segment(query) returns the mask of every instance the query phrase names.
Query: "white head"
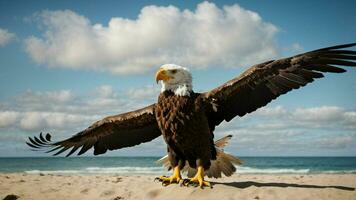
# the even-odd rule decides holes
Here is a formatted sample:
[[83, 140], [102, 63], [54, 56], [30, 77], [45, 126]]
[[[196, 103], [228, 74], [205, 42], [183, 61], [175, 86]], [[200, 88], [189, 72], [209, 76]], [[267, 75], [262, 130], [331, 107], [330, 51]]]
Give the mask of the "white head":
[[187, 68], [173, 64], [165, 64], [160, 67], [156, 74], [156, 82], [161, 81], [162, 86], [161, 91], [162, 92], [167, 91], [171, 91], [180, 96], [189, 96], [192, 91], [192, 78], [191, 74]]

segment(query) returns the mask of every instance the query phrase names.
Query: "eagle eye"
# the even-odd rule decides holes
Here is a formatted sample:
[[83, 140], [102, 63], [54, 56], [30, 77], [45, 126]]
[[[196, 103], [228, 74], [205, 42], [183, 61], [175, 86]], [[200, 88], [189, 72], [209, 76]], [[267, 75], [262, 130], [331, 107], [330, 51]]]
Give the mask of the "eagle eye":
[[170, 73], [174, 74], [178, 71], [175, 69], [170, 71], [172, 72]]

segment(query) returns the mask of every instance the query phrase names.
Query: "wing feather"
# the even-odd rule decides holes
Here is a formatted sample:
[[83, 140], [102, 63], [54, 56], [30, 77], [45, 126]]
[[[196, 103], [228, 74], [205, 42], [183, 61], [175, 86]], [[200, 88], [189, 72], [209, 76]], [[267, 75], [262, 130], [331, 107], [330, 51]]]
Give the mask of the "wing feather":
[[334, 73], [342, 73], [346, 71], [342, 66], [356, 66], [356, 51], [350, 50], [345, 50], [345, 48], [354, 47], [356, 43], [348, 44], [329, 47], [312, 51], [287, 58], [265, 62], [251, 67], [239, 76], [212, 90], [202, 94], [203, 97], [217, 105], [217, 110], [211, 109], [208, 114], [210, 127], [214, 127], [219, 124], [224, 120], [229, 121], [236, 116], [242, 116], [264, 106], [279, 96], [292, 90], [300, 88], [314, 81], [315, 79], [324, 77], [323, 73], [327, 72]]
[[103, 154], [108, 150], [112, 150], [137, 145], [141, 143], [150, 141], [162, 134], [159, 129], [154, 114], [155, 103], [149, 106], [132, 112], [107, 117], [95, 123], [88, 128], [67, 139], [57, 142], [51, 142], [51, 135], [47, 133], [45, 137], [40, 133], [39, 137], [34, 136], [32, 139], [30, 136], [26, 144], [35, 150], [44, 149], [46, 153], [54, 152], [54, 155], [58, 155], [70, 149], [69, 153], [65, 156], [70, 156], [79, 149], [78, 155], [81, 155], [86, 152], [91, 148], [94, 147], [94, 155]]

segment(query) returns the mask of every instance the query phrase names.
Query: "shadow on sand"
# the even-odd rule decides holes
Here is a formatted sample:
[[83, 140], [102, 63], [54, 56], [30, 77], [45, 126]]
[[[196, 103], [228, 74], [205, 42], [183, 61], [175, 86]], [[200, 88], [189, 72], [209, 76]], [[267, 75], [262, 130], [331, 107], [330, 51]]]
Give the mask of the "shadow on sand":
[[355, 189], [356, 188], [341, 186], [332, 186], [312, 185], [303, 184], [287, 183], [277, 183], [273, 182], [267, 183], [263, 183], [251, 181], [247, 181], [245, 182], [231, 182], [227, 183], [211, 182], [215, 185], [225, 185], [242, 189], [247, 188], [252, 186], [259, 187], [280, 187], [284, 188], [287, 187], [306, 188], [316, 188], [320, 189], [325, 188], [332, 188], [337, 189], [350, 191], [354, 191]]

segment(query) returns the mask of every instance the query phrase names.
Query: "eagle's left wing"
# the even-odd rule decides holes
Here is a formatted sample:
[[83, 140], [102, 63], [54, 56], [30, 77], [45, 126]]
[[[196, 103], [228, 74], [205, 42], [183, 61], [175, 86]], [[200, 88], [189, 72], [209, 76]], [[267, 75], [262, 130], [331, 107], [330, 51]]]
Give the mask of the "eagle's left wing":
[[47, 153], [54, 152], [54, 155], [57, 155], [68, 150], [70, 150], [66, 156], [69, 156], [79, 149], [78, 155], [81, 155], [94, 146], [94, 155], [102, 154], [109, 150], [119, 149], [136, 145], [153, 140], [161, 135], [154, 113], [155, 109], [155, 104], [153, 104], [144, 108], [134, 111], [113, 116], [110, 116], [98, 121], [86, 129], [67, 139], [57, 142], [51, 142], [51, 136], [48, 134], [44, 136], [41, 134], [37, 137], [29, 137], [29, 141], [26, 143], [35, 150], [45, 149]]
[[264, 106], [271, 101], [279, 96], [288, 92], [293, 89], [297, 89], [309, 83], [314, 81], [314, 79], [323, 77], [323, 72], [341, 73], [347, 71], [336, 66], [356, 66], [356, 51], [346, 50], [345, 49], [356, 45], [356, 43], [353, 43], [320, 49], [280, 60], [270, 61], [256, 65], [251, 67], [241, 75], [210, 91], [202, 94], [213, 106], [214, 110], [208, 113], [210, 127], [213, 128], [224, 120], [229, 121], [236, 116], [243, 116], [254, 111], [259, 108]]

